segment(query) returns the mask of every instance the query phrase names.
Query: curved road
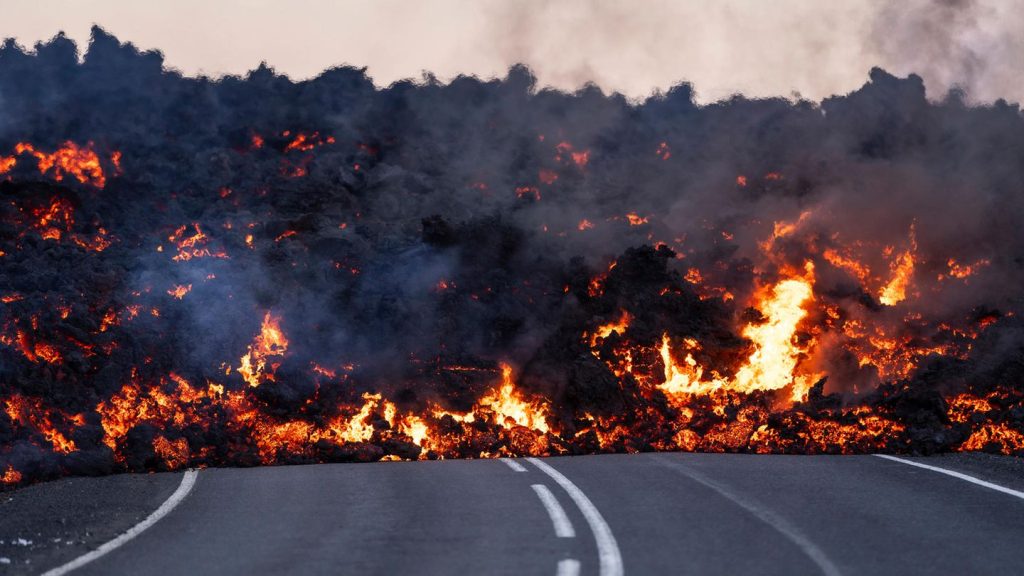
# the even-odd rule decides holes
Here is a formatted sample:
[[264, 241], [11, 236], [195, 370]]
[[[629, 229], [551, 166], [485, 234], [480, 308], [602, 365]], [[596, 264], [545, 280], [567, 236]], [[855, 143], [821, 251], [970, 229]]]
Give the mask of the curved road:
[[[200, 471], [190, 492], [165, 516], [130, 541], [72, 573], [76, 574], [540, 574], [617, 576], [623, 574], [999, 574], [1024, 573], [1024, 466], [1020, 460], [977, 455], [891, 460], [877, 457], [646, 454], [532, 459], [325, 465]], [[7, 569], [43, 571], [69, 561], [67, 554], [28, 564], [8, 564]], [[165, 475], [157, 505], [179, 487], [183, 474]], [[45, 493], [46, 485], [28, 488]]]

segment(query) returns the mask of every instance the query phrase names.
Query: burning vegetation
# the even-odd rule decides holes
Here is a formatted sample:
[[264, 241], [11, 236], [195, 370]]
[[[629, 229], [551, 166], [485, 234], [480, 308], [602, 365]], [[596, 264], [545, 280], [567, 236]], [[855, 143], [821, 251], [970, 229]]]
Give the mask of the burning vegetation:
[[28, 53], [9, 41], [0, 52], [0, 483], [8, 486], [64, 475], [201, 466], [677, 450], [783, 453], [932, 452], [964, 449], [1024, 454], [1024, 323], [1020, 319], [1024, 205], [1013, 196], [1024, 184], [1024, 118], [1013, 104], [968, 107], [956, 93], [929, 103], [919, 77], [898, 79], [876, 69], [863, 89], [819, 103], [742, 99], [697, 107], [686, 84], [637, 105], [589, 86], [575, 95], [537, 89], [528, 70], [514, 67], [505, 79], [403, 82], [377, 90], [361, 70], [342, 67], [297, 84], [263, 66], [243, 78], [186, 78], [163, 68], [159, 53], [141, 53], [97, 29], [84, 59], [62, 35]]

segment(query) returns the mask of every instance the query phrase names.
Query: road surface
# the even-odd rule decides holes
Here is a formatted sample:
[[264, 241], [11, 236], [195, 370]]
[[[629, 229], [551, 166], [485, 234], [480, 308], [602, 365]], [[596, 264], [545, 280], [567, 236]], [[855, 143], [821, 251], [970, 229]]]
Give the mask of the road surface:
[[66, 565], [136, 525], [164, 503], [166, 513], [134, 537], [75, 570], [73, 575], [148, 574], [538, 574], [542, 575], [753, 574], [1004, 574], [1024, 572], [1024, 461], [978, 454], [892, 460], [869, 456], [777, 456], [690, 454], [639, 454], [534, 459], [356, 464], [201, 470], [190, 477], [186, 491], [183, 473], [61, 480], [0, 495], [0, 572], [33, 574]]

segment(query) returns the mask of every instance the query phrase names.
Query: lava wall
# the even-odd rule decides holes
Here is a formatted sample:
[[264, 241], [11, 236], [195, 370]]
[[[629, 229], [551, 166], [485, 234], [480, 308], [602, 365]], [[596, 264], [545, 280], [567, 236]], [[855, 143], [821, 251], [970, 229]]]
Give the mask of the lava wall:
[[8, 41], [0, 50], [0, 477], [7, 486], [62, 475], [202, 466], [683, 449], [807, 453], [981, 449], [1015, 454], [1024, 450], [1024, 326], [1019, 319], [1024, 247], [1024, 119], [1017, 105], [968, 106], [957, 92], [928, 101], [920, 77], [896, 78], [876, 68], [861, 90], [817, 102], [742, 97], [698, 107], [687, 83], [637, 103], [588, 85], [574, 95], [538, 88], [529, 70], [517, 65], [501, 80], [423, 78], [376, 89], [364, 70], [342, 67], [296, 83], [263, 65], [243, 78], [190, 78], [164, 67], [160, 53], [139, 51], [96, 28], [85, 55], [61, 35], [29, 52]]

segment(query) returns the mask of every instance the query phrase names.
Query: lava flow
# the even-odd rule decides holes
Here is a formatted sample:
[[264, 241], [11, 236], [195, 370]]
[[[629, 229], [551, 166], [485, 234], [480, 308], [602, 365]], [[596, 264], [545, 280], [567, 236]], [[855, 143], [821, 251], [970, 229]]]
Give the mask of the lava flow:
[[[588, 87], [573, 95], [539, 88], [529, 69], [513, 67], [505, 79], [404, 82], [377, 89], [362, 69], [336, 68], [298, 84], [263, 66], [244, 77], [188, 78], [163, 67], [159, 52], [141, 53], [97, 28], [84, 58], [63, 35], [28, 52], [10, 42], [0, 47], [0, 481], [7, 487], [67, 475], [212, 466], [683, 450], [776, 453], [926, 453], [972, 449], [1024, 456], [1024, 309], [1016, 289], [1024, 279], [1021, 186], [1024, 168], [1012, 151], [1024, 149], [1024, 119], [1016, 105], [968, 106], [955, 94], [929, 100], [917, 76], [900, 79], [876, 69], [861, 90], [819, 102], [734, 99], [700, 107], [687, 84], [637, 103]], [[45, 89], [61, 106], [43, 110], [35, 96]]]

